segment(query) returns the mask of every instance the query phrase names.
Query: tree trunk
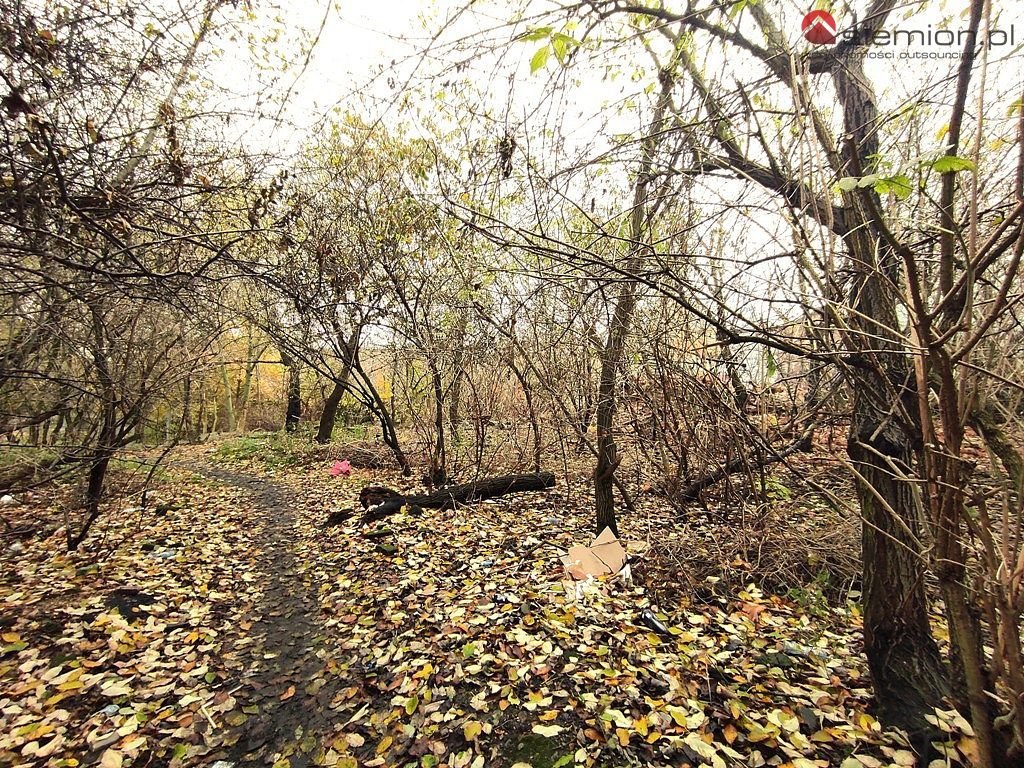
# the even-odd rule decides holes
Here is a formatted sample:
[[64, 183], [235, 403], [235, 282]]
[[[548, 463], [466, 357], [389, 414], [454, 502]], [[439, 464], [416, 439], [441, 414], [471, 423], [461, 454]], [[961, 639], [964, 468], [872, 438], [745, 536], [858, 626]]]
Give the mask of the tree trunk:
[[[852, 225], [843, 237], [855, 277], [851, 295], [854, 364], [848, 369], [853, 392], [853, 409], [848, 444], [862, 516], [864, 643], [881, 722], [907, 731], [921, 756], [931, 753], [930, 741], [939, 734], [925, 719], [937, 707], [944, 707], [951, 690], [948, 672], [931, 633], [924, 577], [927, 570], [922, 554], [920, 508], [911, 477], [913, 459], [921, 437], [913, 370], [906, 355], [897, 312], [897, 290], [904, 284], [902, 262], [886, 233], [879, 196], [872, 188], [862, 188], [844, 196]], [[847, 140], [844, 150], [844, 175], [861, 177], [869, 172], [879, 153], [877, 105], [874, 90], [863, 69], [866, 46], [857, 46], [826, 62], [842, 109]], [[882, 24], [895, 2], [883, 0], [872, 6], [872, 16], [864, 22], [874, 28]]]
[[864, 646], [875, 691], [879, 719], [887, 725], [905, 729], [920, 754], [927, 754], [934, 731], [924, 718], [951, 693], [948, 676], [930, 628], [921, 549], [913, 489], [905, 479], [896, 478], [888, 462], [907, 469], [912, 455], [911, 443], [905, 432], [891, 423], [887, 430], [879, 428], [889, 417], [875, 408], [868, 398], [855, 393], [854, 412], [848, 452], [858, 476], [856, 485], [862, 516]]
[[[412, 467], [402, 449], [392, 411], [384, 401], [370, 377], [361, 366], [358, 349], [353, 356], [350, 372], [355, 375], [356, 385], [362, 396], [361, 400], [370, 412], [376, 417], [381, 428], [383, 441], [391, 450], [404, 475], [408, 476], [412, 474]], [[390, 402], [394, 404], [394, 397]]]
[[[613, 492], [615, 472], [621, 461], [614, 438], [613, 427], [616, 404], [616, 385], [626, 340], [636, 305], [636, 280], [626, 280], [622, 287], [615, 304], [606, 342], [602, 352], [596, 413], [597, 439], [597, 461], [594, 473], [595, 489], [596, 528], [599, 533], [606, 527], [618, 534]], [[655, 152], [663, 136], [673, 83], [670, 66], [661, 72], [659, 77], [661, 88], [649, 129], [641, 144], [642, 155], [634, 188], [633, 203], [630, 212], [630, 251], [625, 267], [626, 274], [635, 274], [640, 268], [643, 256], [649, 249], [651, 220], [655, 206], [648, 197], [652, 177]]]
[[195, 436], [193, 431], [192, 408], [192, 381], [191, 376], [186, 376], [183, 383], [183, 397], [181, 427], [181, 431], [188, 442], [195, 442]]
[[315, 439], [317, 443], [325, 444], [330, 442], [336, 420], [338, 409], [346, 390], [346, 384], [340, 381], [335, 381], [332, 391], [325, 400], [323, 410], [321, 414]]
[[614, 417], [616, 408], [616, 386], [618, 372], [631, 319], [636, 305], [635, 284], [631, 282], [624, 286], [615, 306], [607, 342], [601, 357], [601, 366], [596, 413], [597, 439], [597, 462], [594, 474], [595, 484], [596, 525], [598, 532], [608, 527], [618, 536], [613, 491], [613, 475], [621, 460], [618, 454], [613, 432]]
[[227, 431], [233, 434], [237, 428], [236, 412], [233, 392], [226, 364], [221, 364], [221, 375], [225, 393], [225, 414], [227, 422]]
[[85, 497], [85, 519], [77, 532], [73, 533], [69, 523], [66, 530], [67, 547], [69, 551], [76, 550], [86, 538], [93, 524], [99, 517], [107, 471], [116, 446], [118, 430], [117, 425], [117, 408], [118, 394], [108, 355], [108, 339], [101, 311], [96, 305], [90, 305], [94, 345], [92, 353], [101, 400], [100, 404], [102, 415], [100, 427], [90, 464]]
[[301, 389], [300, 368], [297, 361], [292, 358], [286, 351], [280, 350], [281, 363], [287, 368], [287, 382], [285, 426], [286, 432], [295, 432], [301, 419], [302, 406], [301, 399]]

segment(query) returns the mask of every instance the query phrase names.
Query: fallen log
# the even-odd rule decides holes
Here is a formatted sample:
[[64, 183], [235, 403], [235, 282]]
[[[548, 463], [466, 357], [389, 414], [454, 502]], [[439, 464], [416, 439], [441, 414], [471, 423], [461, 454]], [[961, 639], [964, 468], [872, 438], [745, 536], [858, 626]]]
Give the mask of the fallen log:
[[364, 523], [379, 520], [398, 511], [405, 505], [444, 510], [454, 508], [458, 504], [479, 501], [514, 493], [544, 490], [553, 487], [555, 483], [554, 475], [549, 472], [541, 472], [484, 478], [472, 482], [443, 488], [430, 494], [414, 495], [404, 495], [391, 489], [375, 486], [364, 488], [360, 498], [366, 510], [362, 518]]
[[769, 444], [766, 451], [758, 458], [742, 456], [729, 462], [724, 466], [717, 468], [700, 478], [691, 481], [676, 495], [680, 502], [695, 502], [704, 490], [733, 474], [745, 471], [753, 471], [784, 460], [795, 453], [804, 451], [807, 444], [814, 432], [816, 424], [809, 424], [800, 436], [787, 446], [777, 450]]

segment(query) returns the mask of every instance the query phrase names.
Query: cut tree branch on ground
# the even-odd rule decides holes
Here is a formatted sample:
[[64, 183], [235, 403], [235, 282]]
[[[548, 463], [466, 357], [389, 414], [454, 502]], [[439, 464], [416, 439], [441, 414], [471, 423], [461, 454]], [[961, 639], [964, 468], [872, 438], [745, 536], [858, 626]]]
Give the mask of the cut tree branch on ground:
[[685, 502], [696, 501], [704, 490], [733, 474], [747, 470], [758, 469], [784, 460], [790, 456], [802, 450], [813, 434], [817, 424], [812, 424], [807, 426], [798, 438], [787, 446], [777, 451], [768, 446], [768, 450], [758, 458], [743, 456], [731, 461], [724, 466], [719, 467], [705, 475], [690, 482], [678, 493], [679, 500]]
[[458, 504], [479, 501], [514, 493], [545, 490], [555, 486], [555, 477], [550, 471], [483, 478], [469, 483], [446, 487], [429, 494], [415, 495], [405, 495], [391, 489], [373, 486], [364, 488], [360, 495], [360, 499], [366, 511], [363, 516], [363, 523], [379, 520], [398, 511], [405, 505], [436, 509], [453, 509]]

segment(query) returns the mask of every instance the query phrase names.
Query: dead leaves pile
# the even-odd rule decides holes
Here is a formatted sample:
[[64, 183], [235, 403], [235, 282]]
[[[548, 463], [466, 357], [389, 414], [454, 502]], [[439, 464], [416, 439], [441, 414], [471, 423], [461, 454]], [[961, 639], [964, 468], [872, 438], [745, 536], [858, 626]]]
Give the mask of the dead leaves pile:
[[[589, 584], [577, 598], [566, 595], [559, 555], [572, 544], [590, 541], [588, 516], [564, 502], [565, 489], [475, 505], [455, 511], [391, 517], [380, 537], [368, 540], [356, 521], [332, 530], [321, 527], [330, 509], [350, 506], [361, 485], [395, 480], [360, 470], [350, 478], [330, 478], [325, 468], [281, 471], [274, 480], [291, 501], [294, 529], [287, 558], [268, 553], [265, 525], [274, 525], [244, 490], [184, 477], [162, 491], [180, 507], [136, 532], [131, 521], [112, 522], [100, 533], [107, 550], [87, 556], [60, 555], [58, 539], [35, 543], [12, 563], [0, 597], [6, 616], [0, 665], [0, 762], [32, 766], [211, 765], [243, 759], [254, 724], [273, 721], [291, 701], [319, 715], [271, 732], [257, 753], [261, 764], [478, 768], [484, 766], [733, 765], [806, 767], [912, 766], [914, 756], [866, 712], [869, 696], [855, 613], [837, 612], [825, 627], [789, 602], [751, 588], [730, 597], [658, 613], [670, 632], [659, 636], [640, 619], [649, 602], [644, 588], [610, 581]], [[265, 584], [273, 578], [312, 593], [305, 661], [272, 674], [281, 650], [261, 627], [269, 611]], [[134, 590], [148, 600], [137, 615], [110, 608], [115, 590]], [[287, 571], [268, 572], [271, 560]]]

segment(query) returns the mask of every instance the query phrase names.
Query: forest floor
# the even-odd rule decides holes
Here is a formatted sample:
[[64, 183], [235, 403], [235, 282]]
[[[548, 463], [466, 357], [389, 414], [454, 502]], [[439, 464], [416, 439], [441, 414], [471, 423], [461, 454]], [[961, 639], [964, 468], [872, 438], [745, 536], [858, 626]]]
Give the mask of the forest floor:
[[[831, 605], [811, 588], [776, 594], [742, 582], [745, 569], [754, 574], [752, 542], [722, 559], [721, 538], [736, 522], [680, 521], [663, 510], [623, 517], [623, 540], [634, 559], [635, 582], [598, 581], [570, 595], [559, 557], [569, 546], [593, 538], [583, 475], [550, 491], [503, 498], [450, 511], [390, 517], [370, 539], [356, 516], [336, 528], [323, 525], [329, 511], [352, 506], [364, 484], [408, 485], [392, 471], [358, 469], [349, 477], [331, 477], [327, 459], [272, 465], [203, 447], [179, 450], [145, 509], [110, 509], [81, 552], [67, 554], [60, 529], [3, 552], [0, 595], [0, 764], [34, 766], [423, 766], [490, 766], [770, 765], [803, 767], [913, 766], [914, 756], [873, 719], [856, 603], [849, 599]], [[657, 635], [641, 617], [649, 607], [669, 628]], [[40, 518], [43, 512], [27, 504], [6, 517]], [[686, 554], [702, 556], [712, 570], [686, 565]], [[953, 722], [950, 741], [970, 749]]]

